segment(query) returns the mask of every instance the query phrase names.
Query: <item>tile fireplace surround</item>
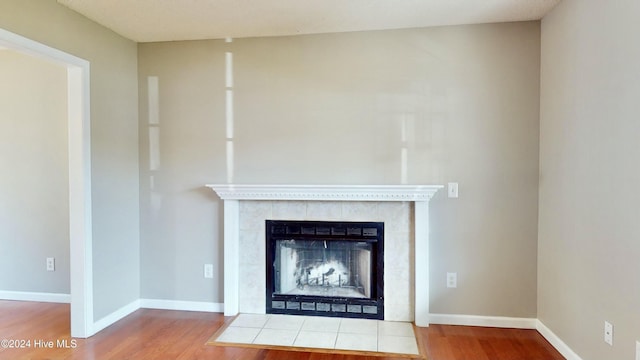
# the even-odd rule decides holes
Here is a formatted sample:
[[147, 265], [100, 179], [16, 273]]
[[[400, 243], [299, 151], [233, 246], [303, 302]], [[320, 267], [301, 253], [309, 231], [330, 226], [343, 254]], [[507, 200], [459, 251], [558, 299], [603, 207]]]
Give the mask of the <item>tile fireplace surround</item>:
[[381, 221], [385, 223], [385, 321], [415, 321], [417, 326], [427, 327], [429, 322], [429, 200], [443, 186], [435, 185], [248, 185], [212, 184], [207, 186], [217, 193], [224, 202], [224, 316], [233, 316], [240, 313], [264, 314], [266, 298], [265, 231], [265, 220], [369, 221]]

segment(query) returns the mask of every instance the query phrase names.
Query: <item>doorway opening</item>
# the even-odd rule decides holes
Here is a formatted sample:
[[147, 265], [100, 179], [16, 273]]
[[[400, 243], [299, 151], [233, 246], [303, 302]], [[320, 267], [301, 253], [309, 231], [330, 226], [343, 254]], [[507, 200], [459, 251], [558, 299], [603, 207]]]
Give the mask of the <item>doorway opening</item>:
[[91, 199], [90, 120], [90, 65], [88, 61], [67, 53], [5, 30], [0, 28], [0, 46], [25, 54], [65, 66], [67, 70], [67, 108], [69, 183], [69, 236], [70, 258], [71, 328], [71, 337], [85, 338], [94, 334], [93, 327], [92, 238]]

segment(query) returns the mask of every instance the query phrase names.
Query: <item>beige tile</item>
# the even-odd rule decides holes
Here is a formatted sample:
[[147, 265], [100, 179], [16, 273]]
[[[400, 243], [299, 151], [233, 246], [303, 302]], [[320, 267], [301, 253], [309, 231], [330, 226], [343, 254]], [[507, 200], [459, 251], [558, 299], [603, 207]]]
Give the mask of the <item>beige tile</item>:
[[412, 299], [404, 299], [405, 302], [398, 302], [391, 299], [388, 302], [385, 298], [385, 305], [384, 314], [385, 320], [390, 321], [397, 321], [406, 322], [413, 321], [414, 318], [413, 301]]
[[301, 330], [306, 331], [329, 332], [333, 332], [337, 333], [340, 325], [341, 320], [340, 318], [322, 317], [307, 317], [304, 322]]
[[378, 204], [375, 202], [343, 202], [342, 205], [342, 216], [344, 220], [353, 221], [379, 221], [378, 210], [377, 212]]
[[306, 216], [306, 203], [303, 201], [273, 201], [273, 219], [296, 220], [304, 220]]
[[386, 321], [382, 321], [378, 323], [378, 336], [394, 336], [415, 337], [412, 324], [407, 322], [398, 322]]
[[290, 330], [294, 330], [298, 331], [302, 326], [306, 318], [302, 316], [286, 315], [272, 315], [264, 326], [265, 329], [275, 329]]
[[281, 346], [292, 346], [299, 331], [295, 330], [271, 329], [265, 329], [261, 330], [254, 340], [254, 344], [270, 345]]
[[378, 331], [377, 324], [378, 326], [378, 320], [359, 319], [355, 319], [343, 318], [340, 323], [339, 332], [343, 333], [362, 334], [377, 335]]
[[340, 202], [333, 201], [311, 201], [307, 203], [307, 214], [306, 218], [309, 220], [324, 220], [328, 221], [335, 220], [340, 220], [342, 216], [342, 207]]
[[253, 314], [239, 314], [235, 320], [230, 324], [230, 327], [235, 327], [256, 328], [262, 328], [266, 323], [271, 315]]
[[318, 348], [333, 349], [335, 345], [337, 334], [337, 332], [327, 332], [305, 331], [300, 331], [295, 340], [294, 346], [312, 348]]
[[266, 295], [265, 274], [264, 276], [265, 266], [263, 265], [245, 265], [240, 267], [239, 272], [239, 277], [241, 280], [239, 286], [239, 309], [241, 313], [255, 313], [260, 314], [265, 312]]
[[239, 226], [240, 230], [250, 230], [252, 229], [259, 230], [264, 228], [264, 220], [271, 218], [272, 210], [272, 205], [270, 201], [240, 201], [239, 210]]
[[262, 329], [257, 328], [233, 327], [229, 327], [215, 340], [219, 342], [236, 343], [243, 343], [248, 344], [252, 343], [260, 331]]
[[410, 233], [395, 232], [389, 231], [385, 231], [385, 249], [384, 256], [386, 267], [408, 268], [412, 261], [412, 246], [410, 237]]
[[266, 244], [264, 235], [259, 231], [251, 229], [253, 230], [239, 230], [239, 241], [240, 255], [239, 260], [241, 265], [256, 265], [265, 266], [265, 262]]
[[385, 282], [385, 290], [388, 290], [389, 294], [386, 299], [393, 297], [403, 300], [407, 300], [412, 294], [411, 283], [413, 276], [411, 273], [410, 269], [406, 268], [389, 267], [389, 269], [385, 268], [385, 272], [384, 276]]
[[419, 353], [415, 337], [395, 336], [386, 336], [382, 335], [378, 337], [378, 351], [383, 352], [397, 353], [410, 354], [419, 354]]
[[397, 232], [410, 232], [410, 202], [379, 202], [378, 207], [379, 217], [385, 219], [385, 230]]
[[392, 267], [389, 268], [385, 267], [385, 272], [384, 276], [385, 280], [385, 320], [392, 321], [412, 321], [414, 292], [412, 286], [412, 276], [409, 269], [404, 269]]
[[338, 333], [336, 341], [335, 349], [346, 350], [371, 351], [377, 351], [377, 335], [370, 335], [347, 333]]
[[[239, 311], [243, 313], [258, 314], [265, 314], [265, 296], [259, 296], [257, 297], [249, 295], [240, 295], [239, 300]], [[259, 301], [262, 300], [262, 302]]]

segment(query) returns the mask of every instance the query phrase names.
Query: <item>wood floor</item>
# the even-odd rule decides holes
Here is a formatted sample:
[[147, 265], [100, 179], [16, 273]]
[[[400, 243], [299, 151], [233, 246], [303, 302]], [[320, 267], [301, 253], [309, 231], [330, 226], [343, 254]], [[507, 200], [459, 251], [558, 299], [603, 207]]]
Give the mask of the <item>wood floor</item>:
[[[69, 304], [0, 301], [0, 359], [221, 359], [251, 360], [256, 359], [291, 360], [399, 360], [407, 358], [329, 354], [289, 351], [210, 346], [204, 344], [229, 318], [213, 313], [173, 311], [141, 309], [88, 339], [70, 339]], [[423, 353], [427, 354], [429, 360], [549, 360], [564, 359], [536, 330], [524, 330], [433, 325], [419, 330]], [[5, 348], [7, 344], [3, 339], [18, 341], [10, 345], [24, 346], [18, 349]]]

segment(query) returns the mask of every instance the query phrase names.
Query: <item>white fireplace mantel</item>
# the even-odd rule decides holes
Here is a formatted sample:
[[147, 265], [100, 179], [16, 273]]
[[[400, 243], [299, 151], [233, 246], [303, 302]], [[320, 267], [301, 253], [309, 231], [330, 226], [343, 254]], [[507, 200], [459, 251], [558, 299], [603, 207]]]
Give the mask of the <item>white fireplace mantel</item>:
[[414, 202], [415, 272], [414, 276], [415, 298], [415, 322], [417, 326], [428, 326], [429, 320], [429, 201], [443, 185], [255, 185], [233, 184], [209, 184], [208, 187], [215, 191], [224, 202], [224, 316], [235, 316], [239, 311], [239, 261], [240, 257], [239, 246], [239, 200], [277, 201], [387, 201]]
[[214, 190], [222, 200], [295, 200], [318, 201], [428, 201], [443, 186], [415, 185], [241, 185], [226, 184], [222, 185], [205, 185]]

